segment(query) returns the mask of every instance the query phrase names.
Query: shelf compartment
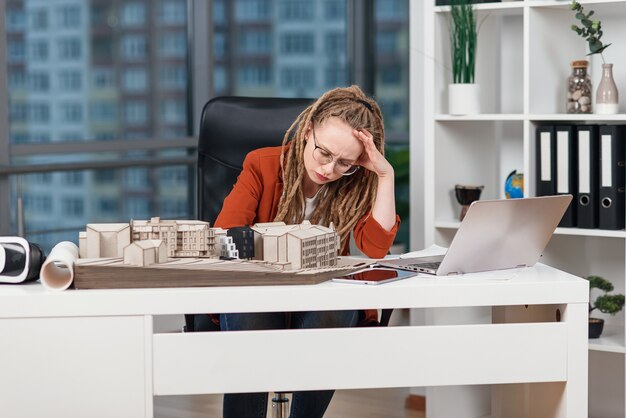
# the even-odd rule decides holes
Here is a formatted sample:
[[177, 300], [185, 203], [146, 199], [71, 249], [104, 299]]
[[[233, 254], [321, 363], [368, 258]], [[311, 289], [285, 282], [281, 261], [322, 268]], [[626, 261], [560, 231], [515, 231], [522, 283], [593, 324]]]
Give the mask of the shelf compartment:
[[[527, 65], [529, 73], [529, 104], [528, 111], [532, 120], [536, 114], [538, 120], [557, 117], [561, 120], [623, 120], [626, 107], [625, 103], [619, 103], [621, 116], [585, 115], [570, 115], [562, 116], [557, 114], [565, 111], [567, 99], [566, 87], [567, 79], [571, 73], [570, 63], [575, 60], [585, 59], [590, 62], [589, 71], [593, 85], [592, 100], [595, 104], [595, 93], [600, 81], [602, 70], [602, 58], [597, 54], [588, 56], [588, 43], [571, 29], [572, 24], [579, 24], [569, 6], [570, 2], [551, 2], [527, 2], [530, 6], [528, 17], [529, 33], [527, 37], [530, 45], [541, 45], [541, 47], [529, 48], [529, 61]], [[626, 68], [626, 57], [619, 49], [619, 40], [626, 38], [626, 26], [622, 23], [626, 17], [626, 8], [624, 2], [604, 2], [585, 2], [586, 10], [595, 10], [594, 18], [601, 19], [604, 34], [602, 41], [607, 44], [613, 43], [603, 54], [607, 62], [614, 64], [614, 76], [617, 86], [623, 86], [626, 82], [623, 69]]]
[[597, 339], [589, 339], [589, 350], [618, 353], [626, 353], [624, 326], [616, 325], [607, 325], [606, 323], [601, 337]]
[[454, 186], [458, 184], [485, 185], [481, 196], [482, 200], [504, 198], [504, 184], [507, 176], [512, 170], [523, 171], [523, 139], [524, 125], [522, 121], [482, 121], [478, 123], [468, 123], [467, 121], [452, 120], [435, 124], [435, 159], [434, 163], [435, 193], [435, 211], [441, 219], [457, 219], [461, 209], [454, 195]]
[[525, 119], [524, 114], [484, 114], [468, 115], [458, 116], [446, 114], [439, 114], [435, 116], [435, 121], [443, 122], [448, 121], [521, 121]]
[[[523, 49], [523, 15], [501, 15], [487, 11], [485, 14], [479, 13], [478, 19], [482, 21], [480, 30], [478, 34], [478, 45], [476, 58], [475, 81], [480, 87], [480, 100], [481, 112], [485, 114], [519, 114], [523, 112], [523, 67]], [[435, 13], [435, 50], [433, 62], [435, 74], [434, 95], [435, 113], [444, 116], [448, 111], [448, 86], [452, 81], [452, 74], [450, 36], [449, 28], [450, 24], [450, 13]], [[512, 3], [507, 2], [499, 5], [507, 5]], [[519, 6], [515, 10], [523, 10]]]
[[[524, 8], [524, 1], [512, 1], [510, 2], [504, 2], [482, 3], [474, 5], [475, 10], [481, 15], [484, 13], [488, 13], [500, 15], [522, 15]], [[435, 13], [450, 13], [451, 7], [449, 6], [435, 6]]]
[[598, 123], [605, 122], [626, 122], [626, 114], [605, 115], [595, 114], [532, 114], [527, 117], [531, 121], [552, 121], [556, 122], [563, 121], [590, 122]]
[[[558, 235], [574, 236], [593, 237], [616, 238], [622, 239], [626, 239], [626, 231], [622, 230], [614, 231], [610, 230], [594, 229], [572, 228], [557, 228], [553, 234]], [[452, 220], [440, 220], [435, 222], [435, 227], [439, 229], [458, 229], [460, 226], [460, 221]]]

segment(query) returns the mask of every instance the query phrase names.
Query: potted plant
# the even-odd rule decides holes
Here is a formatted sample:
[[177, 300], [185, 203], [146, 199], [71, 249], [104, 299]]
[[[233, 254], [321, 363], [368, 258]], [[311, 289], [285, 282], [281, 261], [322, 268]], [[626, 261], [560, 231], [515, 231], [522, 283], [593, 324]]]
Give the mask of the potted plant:
[[595, 113], [602, 114], [614, 114], [618, 113], [618, 90], [613, 78], [612, 70], [613, 64], [606, 63], [602, 52], [612, 44], [604, 44], [601, 40], [603, 33], [602, 26], [600, 20], [591, 20], [594, 13], [593, 9], [586, 14], [582, 5], [577, 0], [572, 0], [571, 8], [575, 13], [575, 18], [580, 21], [581, 27], [572, 24], [571, 29], [586, 40], [588, 44], [589, 50], [588, 56], [599, 54], [602, 59], [602, 77], [596, 93], [596, 98]]
[[[599, 276], [590, 276], [585, 279], [589, 281], [590, 296], [589, 309], [589, 315], [595, 309], [606, 314], [614, 315], [623, 309], [625, 301], [625, 296], [621, 294], [614, 294], [610, 295], [607, 293], [614, 290], [613, 284], [609, 281]], [[596, 318], [589, 316], [589, 338], [597, 338], [602, 334], [604, 323], [604, 319]], [[591, 299], [591, 295], [592, 289], [597, 289], [603, 292], [600, 296], [598, 296], [592, 304]]]
[[479, 85], [475, 83], [475, 67], [478, 30], [473, 6], [470, 0], [451, 0], [451, 18], [450, 31], [452, 74], [452, 83], [448, 87], [448, 96], [449, 114], [456, 115], [476, 114], [480, 112]]

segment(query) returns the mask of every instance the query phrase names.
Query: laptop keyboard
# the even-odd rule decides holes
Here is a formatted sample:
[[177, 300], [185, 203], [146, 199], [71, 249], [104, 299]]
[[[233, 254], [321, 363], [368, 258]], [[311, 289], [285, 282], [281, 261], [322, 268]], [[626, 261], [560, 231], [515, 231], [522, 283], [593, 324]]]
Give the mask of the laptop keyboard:
[[441, 262], [426, 262], [424, 263], [418, 263], [410, 264], [410, 266], [415, 267], [423, 268], [427, 269], [431, 269], [435, 270], [440, 266]]

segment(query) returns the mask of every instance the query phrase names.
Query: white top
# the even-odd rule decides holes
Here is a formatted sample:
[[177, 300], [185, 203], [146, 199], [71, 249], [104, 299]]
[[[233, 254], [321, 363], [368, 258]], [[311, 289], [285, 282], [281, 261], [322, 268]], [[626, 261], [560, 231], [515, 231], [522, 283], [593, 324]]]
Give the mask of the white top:
[[316, 193], [313, 197], [309, 198], [305, 197], [305, 209], [304, 220], [310, 220], [310, 218], [314, 210], [317, 205], [317, 197], [319, 196], [320, 192], [325, 187], [321, 187]]
[[1, 244], [0, 247], [0, 273], [4, 271], [5, 265], [6, 255], [4, 247]]

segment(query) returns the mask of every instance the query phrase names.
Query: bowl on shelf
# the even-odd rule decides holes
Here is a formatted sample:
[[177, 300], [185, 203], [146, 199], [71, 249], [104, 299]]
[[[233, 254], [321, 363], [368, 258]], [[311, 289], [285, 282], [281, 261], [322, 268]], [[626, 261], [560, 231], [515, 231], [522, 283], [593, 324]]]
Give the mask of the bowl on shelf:
[[460, 220], [462, 221], [471, 203], [479, 199], [484, 186], [466, 185], [457, 184], [455, 187], [455, 195], [458, 202], [462, 207], [460, 215]]

